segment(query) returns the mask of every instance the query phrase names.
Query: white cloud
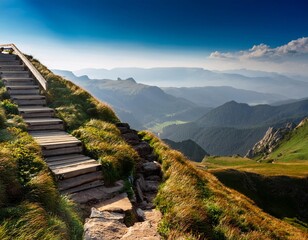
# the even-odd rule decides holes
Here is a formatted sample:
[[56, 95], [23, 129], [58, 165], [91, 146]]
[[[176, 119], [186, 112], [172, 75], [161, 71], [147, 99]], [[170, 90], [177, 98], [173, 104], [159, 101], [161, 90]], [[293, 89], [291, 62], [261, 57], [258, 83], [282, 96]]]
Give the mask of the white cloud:
[[270, 61], [283, 62], [291, 60], [299, 60], [308, 59], [308, 37], [304, 37], [296, 40], [293, 40], [286, 44], [275, 48], [271, 48], [271, 47], [265, 44], [254, 45], [253, 47], [247, 50], [240, 51], [236, 52], [227, 52], [225, 53], [217, 51], [211, 53], [210, 56], [211, 59], [224, 59], [245, 60], [249, 60]]

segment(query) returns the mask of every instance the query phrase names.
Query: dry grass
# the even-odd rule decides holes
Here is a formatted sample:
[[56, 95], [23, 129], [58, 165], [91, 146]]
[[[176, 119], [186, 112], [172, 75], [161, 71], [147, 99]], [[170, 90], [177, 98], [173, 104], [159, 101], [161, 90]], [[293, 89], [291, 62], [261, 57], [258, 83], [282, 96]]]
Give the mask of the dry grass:
[[5, 136], [0, 138], [0, 239], [18, 239], [22, 240], [29, 239], [81, 239], [83, 231], [83, 227], [80, 219], [73, 205], [66, 200], [61, 198], [57, 190], [51, 175], [48, 170], [46, 163], [42, 160], [39, 146], [34, 141], [32, 137], [26, 132], [18, 128], [13, 127], [1, 131]]
[[260, 208], [256, 207], [252, 201], [236, 191], [227, 188], [223, 185], [211, 174], [197, 169], [180, 153], [171, 149], [152, 134], [148, 132], [141, 132], [140, 134], [144, 139], [148, 141], [158, 155], [163, 167], [165, 181], [160, 189], [156, 200], [156, 204], [163, 214], [163, 219], [160, 225], [160, 233], [167, 239], [199, 239], [303, 239], [307, 238], [307, 234], [300, 230], [263, 212]]
[[106, 104], [101, 102], [92, 96], [87, 92], [80, 87], [69, 81], [64, 79], [59, 76], [54, 74], [48, 69], [38, 61], [34, 59], [30, 56], [28, 56], [32, 63], [34, 65], [47, 81], [48, 85], [47, 98], [48, 105], [52, 108], [56, 109], [57, 116], [62, 119], [65, 123], [68, 130], [74, 130], [87, 122], [92, 119], [97, 119], [112, 123], [119, 122], [119, 119], [111, 108], [111, 107]]
[[102, 165], [104, 179], [106, 183], [112, 183], [116, 180], [122, 178], [126, 178], [133, 173], [136, 161], [138, 161], [138, 154], [125, 141], [121, 136], [120, 132], [114, 124], [109, 123], [99, 120], [92, 120], [83, 126], [71, 133], [84, 143], [86, 154], [94, 158], [99, 160]]

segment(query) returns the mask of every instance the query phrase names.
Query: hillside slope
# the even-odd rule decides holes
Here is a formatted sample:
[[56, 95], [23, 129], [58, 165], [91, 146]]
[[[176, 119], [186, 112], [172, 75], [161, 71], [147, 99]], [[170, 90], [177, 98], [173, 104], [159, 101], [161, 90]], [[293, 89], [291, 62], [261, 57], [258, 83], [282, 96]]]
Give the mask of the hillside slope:
[[165, 181], [161, 187], [156, 198], [156, 204], [163, 214], [163, 218], [159, 229], [161, 234], [168, 239], [295, 239], [304, 239], [308, 237], [306, 233], [296, 228], [265, 213], [260, 209], [254, 205], [252, 201], [237, 192], [225, 187], [214, 177], [210, 173], [196, 169], [183, 155], [178, 152], [171, 149], [152, 134], [147, 132], [140, 133], [144, 140], [148, 141], [158, 155], [163, 167]]
[[117, 68], [109, 70], [105, 69], [85, 69], [74, 72], [78, 75], [87, 75], [91, 78], [101, 79], [104, 78], [116, 79], [118, 77], [124, 78], [132, 77], [139, 82], [146, 84], [154, 84], [160, 87], [172, 87], [176, 86], [181, 87], [193, 87], [216, 86], [228, 86], [248, 90], [255, 91], [257, 88], [258, 92], [280, 94], [289, 98], [300, 98], [307, 97], [307, 92], [308, 86], [307, 77], [291, 77], [278, 74], [262, 74], [250, 71], [247, 75], [247, 71], [237, 72], [218, 72], [200, 68], [170, 67], [165, 68], [151, 68], [147, 69], [139, 68]]
[[212, 107], [217, 107], [225, 103], [233, 100], [238, 102], [256, 105], [257, 104], [268, 104], [279, 101], [286, 100], [286, 97], [275, 94], [262, 93], [240, 89], [238, 89], [231, 87], [221, 86], [219, 87], [201, 87], [179, 88], [162, 88], [165, 92], [176, 97], [182, 97], [187, 99], [201, 106]]
[[189, 139], [181, 142], [175, 142], [171, 140], [167, 139], [163, 139], [163, 141], [167, 144], [173, 149], [177, 150], [183, 153], [184, 156], [193, 161], [200, 162], [202, 161], [204, 157], [209, 155], [207, 152], [196, 143], [193, 141]]
[[[46, 239], [82, 239], [83, 229], [82, 217], [83, 211], [75, 209], [75, 205], [64, 196], [60, 195], [55, 181], [51, 175], [42, 157], [40, 148], [26, 131], [26, 125], [18, 114], [17, 105], [10, 100], [8, 94], [0, 79], [0, 129], [0, 150], [0, 238], [6, 240], [15, 239], [19, 240]], [[55, 75], [38, 61], [28, 55], [29, 59], [47, 81], [48, 87], [46, 94], [48, 106], [56, 109], [56, 115], [64, 121], [66, 130], [71, 131], [75, 130], [74, 134], [87, 139], [81, 139], [88, 154], [100, 160], [105, 183], [111, 184], [117, 180], [127, 177], [134, 171], [135, 163], [138, 159], [136, 152], [123, 139], [120, 132], [115, 125], [119, 120], [111, 108], [93, 97], [78, 86]], [[5, 108], [6, 116], [1, 108]]]
[[233, 101], [224, 104], [212, 110], [196, 121], [190, 123], [178, 125], [172, 125], [164, 128], [161, 137], [170, 139], [174, 141], [182, 141], [187, 139], [191, 139], [195, 141], [212, 155], [229, 155], [238, 154], [245, 155], [249, 149], [251, 149], [264, 135], [269, 126], [273, 126], [277, 127], [281, 126], [287, 122], [293, 122], [298, 123], [300, 120], [308, 115], [308, 100], [303, 100], [294, 103], [278, 106], [260, 105], [254, 106], [250, 106], [246, 104], [237, 103]]
[[308, 203], [308, 196], [307, 192], [308, 184], [308, 122], [305, 118], [297, 127], [288, 133], [276, 143], [276, 148], [270, 153], [262, 152], [262, 155], [257, 155], [253, 160], [251, 159], [236, 157], [229, 158], [223, 157], [207, 157], [200, 166], [204, 167], [216, 176], [222, 182], [227, 186], [232, 188], [244, 194], [255, 201], [261, 208], [273, 215], [291, 222], [300, 227], [307, 229], [308, 216], [308, 212], [306, 207]]
[[207, 110], [207, 108], [198, 106], [195, 104], [185, 99], [167, 94], [158, 87], [137, 83], [134, 79], [130, 78], [123, 80], [119, 78], [116, 80], [103, 79], [99, 80], [94, 79], [90, 79], [86, 76], [76, 77], [72, 72], [59, 70], [55, 70], [56, 73], [70, 80], [84, 88], [99, 99], [111, 105], [123, 121], [128, 121], [134, 127], [138, 129], [150, 128], [157, 123], [162, 123], [168, 121], [173, 121], [177, 120], [184, 121], [190, 121], [195, 120], [202, 116]]

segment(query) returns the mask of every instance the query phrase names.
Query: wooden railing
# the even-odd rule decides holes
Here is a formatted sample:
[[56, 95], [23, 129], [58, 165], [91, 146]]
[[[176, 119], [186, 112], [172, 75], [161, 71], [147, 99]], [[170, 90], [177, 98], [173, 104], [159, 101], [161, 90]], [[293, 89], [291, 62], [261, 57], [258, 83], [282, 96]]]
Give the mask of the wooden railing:
[[27, 67], [34, 77], [39, 83], [41, 87], [45, 90], [47, 90], [47, 82], [44, 78], [32, 64], [22, 52], [13, 44], [0, 44], [0, 48], [2, 48], [6, 50], [13, 50], [14, 54], [15, 54], [19, 57], [26, 67]]

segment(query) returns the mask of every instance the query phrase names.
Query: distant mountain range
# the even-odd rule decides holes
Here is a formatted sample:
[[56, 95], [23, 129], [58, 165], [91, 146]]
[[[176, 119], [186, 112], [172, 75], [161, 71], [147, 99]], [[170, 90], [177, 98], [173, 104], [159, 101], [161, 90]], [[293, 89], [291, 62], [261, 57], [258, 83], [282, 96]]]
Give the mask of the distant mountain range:
[[161, 137], [170, 139], [174, 141], [182, 141], [188, 139], [192, 139], [208, 152], [212, 155], [228, 155], [239, 154], [243, 155], [258, 141], [262, 138], [269, 126], [279, 126], [287, 122], [298, 122], [303, 118], [308, 116], [308, 100], [303, 100], [297, 102], [278, 106], [260, 105], [254, 106], [250, 106], [246, 104], [242, 104], [232, 101], [212, 110], [196, 121], [185, 124], [177, 125], [172, 125], [164, 128]]
[[216, 107], [233, 100], [242, 103], [246, 103], [251, 105], [264, 104], [268, 104], [276, 102], [285, 101], [286, 97], [276, 94], [262, 93], [254, 91], [238, 89], [231, 87], [222, 86], [220, 87], [202, 87], [180, 88], [162, 88], [165, 92], [176, 97], [181, 97], [186, 99], [200, 106], [211, 107]]
[[308, 82], [308, 78], [303, 76], [288, 76], [276, 73], [270, 73], [268, 72], [245, 70], [246, 69], [221, 72], [215, 71], [211, 71], [201, 68], [169, 67], [171, 68], [152, 68], [148, 69], [138, 68], [117, 68], [109, 70], [103, 69], [84, 69], [73, 72], [77, 75], [87, 75], [91, 78], [96, 79], [116, 79], [119, 77], [124, 79], [132, 77], [138, 82], [146, 84], [155, 85], [161, 87], [194, 87], [217, 86], [228, 86], [241, 89], [274, 94], [282, 95], [288, 98], [302, 98], [307, 97]]
[[[233, 87], [205, 87], [183, 88], [161, 88], [138, 83], [133, 78], [112, 80], [108, 79], [91, 79], [86, 75], [78, 77], [70, 71], [54, 70], [54, 72], [72, 81], [86, 89], [97, 98], [111, 105], [115, 110], [122, 121], [130, 123], [134, 129], [160, 129], [155, 133], [162, 133], [160, 137], [179, 142], [191, 139], [212, 155], [228, 155], [239, 154], [244, 155], [255, 143], [261, 139], [269, 126], [282, 124], [288, 121], [296, 121], [308, 115], [308, 100], [300, 100], [292, 99], [289, 104], [283, 104], [290, 100], [279, 94], [262, 93], [249, 90], [237, 89]], [[225, 73], [216, 73], [201, 69], [180, 68], [162, 69], [164, 73], [169, 72], [174, 77], [171, 73], [177, 72], [180, 83], [183, 78], [180, 73], [184, 73], [188, 76], [187, 71], [198, 73], [205, 72], [215, 75], [225, 76]], [[281, 77], [279, 74], [258, 72], [261, 78], [270, 78], [271, 80]], [[254, 104], [261, 103], [274, 103], [278, 103], [279, 106], [262, 105], [250, 106], [246, 103]], [[217, 106], [232, 99], [243, 103], [233, 101]], [[145, 69], [134, 70], [144, 72], [151, 71]], [[282, 77], [289, 85], [288, 77]], [[156, 69], [150, 70], [160, 76]], [[307, 88], [299, 90], [306, 93]], [[179, 125], [173, 124], [178, 122], [183, 124]], [[257, 73], [248, 72], [252, 75]]]
[[63, 76], [81, 86], [87, 90], [97, 98], [111, 105], [115, 110], [121, 119], [122, 121], [129, 122], [131, 126], [138, 129], [142, 129], [150, 127], [157, 123], [168, 121], [180, 120], [183, 121], [192, 121], [201, 117], [204, 113], [209, 111], [209, 109], [205, 107], [201, 107], [183, 98], [175, 97], [166, 93], [158, 87], [136, 83], [134, 79], [130, 78], [125, 80], [117, 79], [119, 80], [100, 80], [90, 79], [86, 76], [76, 77], [72, 72], [59, 70], [52, 70], [57, 74]]

